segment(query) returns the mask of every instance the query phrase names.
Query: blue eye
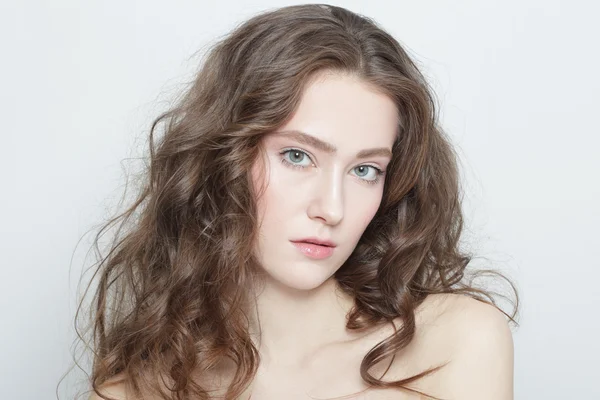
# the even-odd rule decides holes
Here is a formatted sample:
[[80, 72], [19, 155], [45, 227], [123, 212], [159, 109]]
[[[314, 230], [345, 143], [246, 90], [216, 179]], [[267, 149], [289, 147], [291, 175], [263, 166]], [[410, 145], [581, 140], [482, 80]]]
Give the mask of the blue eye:
[[[308, 154], [304, 152], [297, 149], [290, 149], [284, 151], [280, 154], [285, 156], [282, 159], [283, 162], [288, 164], [296, 168], [304, 168], [311, 165], [301, 165], [295, 163], [299, 162], [305, 159], [312, 161], [308, 155]], [[286, 158], [285, 155], [288, 155], [289, 154], [291, 159], [289, 162]]]
[[[314, 164], [306, 152], [298, 149], [293, 148], [291, 149], [286, 149], [278, 154], [282, 155], [281, 162], [285, 165], [294, 168], [305, 168]], [[370, 168], [375, 171], [375, 179], [365, 179], [361, 177], [368, 175], [368, 173], [365, 175], [357, 175], [363, 181], [369, 184], [376, 184], [380, 182], [381, 178], [386, 172], [374, 166], [370, 165], [361, 165], [353, 169], [356, 171]], [[310, 164], [298, 164], [304, 160], [308, 160]], [[290, 158], [286, 157], [286, 155], [290, 155]]]
[[[373, 179], [363, 179], [366, 183], [371, 184], [376, 184], [380, 182], [381, 178], [384, 174], [384, 171], [374, 166], [370, 165], [360, 165], [362, 166], [355, 167], [354, 170], [357, 171], [363, 169], [367, 169], [369, 168], [375, 171], [375, 178]], [[366, 175], [357, 175], [361, 177]]]

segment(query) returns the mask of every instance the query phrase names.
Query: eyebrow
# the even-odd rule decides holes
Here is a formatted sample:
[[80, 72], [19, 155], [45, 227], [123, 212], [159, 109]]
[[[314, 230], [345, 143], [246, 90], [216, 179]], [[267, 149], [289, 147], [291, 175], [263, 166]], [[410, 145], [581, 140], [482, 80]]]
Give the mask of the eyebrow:
[[[285, 131], [277, 131], [276, 134], [287, 137], [301, 143], [314, 147], [321, 151], [331, 154], [336, 154], [338, 150], [336, 146], [304, 132], [296, 130], [287, 130]], [[356, 156], [358, 158], [366, 158], [375, 156], [392, 157], [392, 153], [390, 149], [385, 147], [379, 148], [372, 148], [359, 151]]]

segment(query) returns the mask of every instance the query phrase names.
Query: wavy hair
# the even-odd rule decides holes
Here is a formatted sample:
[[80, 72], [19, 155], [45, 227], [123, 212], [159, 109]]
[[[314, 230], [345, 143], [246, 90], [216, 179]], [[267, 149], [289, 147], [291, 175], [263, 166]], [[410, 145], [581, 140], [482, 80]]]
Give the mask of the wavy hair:
[[[247, 291], [261, 266], [253, 251], [257, 238], [257, 207], [249, 168], [260, 154], [262, 137], [284, 125], [299, 105], [304, 88], [323, 71], [353, 75], [393, 100], [399, 111], [398, 133], [386, 175], [381, 205], [350, 256], [334, 275], [341, 289], [354, 298], [355, 305], [348, 316], [347, 329], [358, 330], [402, 319], [402, 327], [367, 353], [359, 369], [363, 380], [371, 387], [411, 389], [405, 385], [438, 370], [442, 365], [399, 381], [385, 382], [369, 373], [371, 367], [407, 346], [415, 334], [415, 309], [429, 294], [462, 293], [497, 307], [516, 325], [518, 298], [515, 286], [511, 283], [516, 299], [512, 315], [501, 310], [491, 292], [475, 287], [464, 272], [472, 257], [460, 250], [458, 243], [463, 226], [457, 157], [444, 131], [440, 128], [432, 89], [400, 43], [372, 20], [340, 7], [310, 3], [265, 11], [238, 25], [230, 34], [212, 45], [192, 83], [174, 106], [153, 121], [149, 135], [149, 159], [138, 194], [128, 208], [107, 221], [95, 237], [95, 245], [112, 226], [120, 226], [107, 253], [98, 260], [94, 276], [99, 278], [89, 310], [93, 360], [90, 386], [104, 399], [101, 386], [118, 376], [125, 376], [135, 396], [152, 394], [162, 399], [214, 399], [209, 388], [193, 377], [215, 371], [225, 359], [235, 364], [235, 373], [223, 397], [235, 400], [249, 386], [261, 359], [248, 333]], [[510, 281], [500, 272], [486, 271]], [[163, 127], [163, 136], [156, 138], [159, 127]], [[83, 310], [83, 300], [76, 313]]]

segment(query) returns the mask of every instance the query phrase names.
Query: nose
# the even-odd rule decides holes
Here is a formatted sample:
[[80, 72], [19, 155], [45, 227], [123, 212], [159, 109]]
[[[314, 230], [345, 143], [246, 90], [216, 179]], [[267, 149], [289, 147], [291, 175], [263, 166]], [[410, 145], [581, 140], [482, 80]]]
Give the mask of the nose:
[[308, 215], [311, 219], [321, 219], [329, 225], [335, 225], [339, 223], [343, 217], [343, 209], [344, 205], [342, 179], [333, 174], [328, 174], [329, 178], [323, 176], [318, 179], [319, 183], [315, 186], [315, 190], [307, 211]]

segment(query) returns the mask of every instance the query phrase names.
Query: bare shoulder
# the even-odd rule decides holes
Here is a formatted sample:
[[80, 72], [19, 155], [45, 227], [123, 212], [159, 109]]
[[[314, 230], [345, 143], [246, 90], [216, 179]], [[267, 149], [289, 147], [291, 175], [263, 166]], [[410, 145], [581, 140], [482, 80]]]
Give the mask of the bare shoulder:
[[[105, 386], [100, 389], [101, 393], [107, 398], [114, 400], [131, 400], [131, 397], [128, 397], [125, 389], [124, 384], [113, 384], [115, 385]], [[106, 400], [105, 398], [101, 397], [96, 393], [93, 390], [88, 400]]]
[[[133, 398], [127, 395], [126, 383], [122, 377], [117, 377], [113, 379], [100, 387], [100, 392], [106, 397], [115, 400], [133, 400]], [[105, 400], [92, 390], [91, 395], [88, 400]]]
[[472, 328], [506, 328], [503, 333], [510, 333], [506, 316], [494, 306], [478, 300], [466, 295], [456, 294], [438, 294], [436, 295], [430, 295], [424, 302], [422, 306], [424, 323], [434, 322], [438, 319], [445, 324], [443, 328], [450, 329], [454, 329], [471, 331]]
[[459, 354], [465, 354], [472, 352], [478, 353], [483, 350], [492, 351], [499, 351], [503, 355], [513, 351], [512, 334], [506, 316], [494, 306], [465, 295], [450, 294], [446, 295], [440, 295], [438, 301], [443, 305], [439, 308], [443, 311], [439, 315], [439, 326], [455, 340]]
[[451, 301], [450, 310], [446, 324], [455, 342], [455, 354], [448, 367], [448, 378], [445, 383], [446, 390], [451, 397], [463, 399], [513, 399], [513, 373], [514, 351], [512, 334], [505, 315], [493, 306], [466, 296], [457, 296]]
[[[106, 399], [102, 397], [90, 388], [90, 396], [88, 400], [153, 400], [163, 399], [154, 390], [158, 389], [167, 393], [174, 384], [170, 377], [162, 376], [159, 378], [151, 378], [159, 383], [159, 387], [151, 389], [152, 393], [144, 393], [141, 397], [136, 395], [132, 387], [131, 380], [123, 374], [118, 374], [110, 379], [109, 381], [99, 387], [99, 390]], [[206, 373], [201, 377], [195, 376], [199, 383], [213, 389], [212, 384], [219, 379], [226, 379], [224, 378], [215, 376], [215, 374]], [[215, 391], [218, 392], [218, 387]]]
[[[400, 365], [396, 371], [397, 378], [406, 377], [407, 372], [420, 372], [441, 365], [446, 364], [442, 369], [425, 378], [413, 388], [422, 389], [434, 396], [443, 398], [504, 400], [513, 399], [513, 343], [512, 334], [505, 315], [493, 306], [465, 295], [451, 294], [429, 296], [417, 310], [417, 333], [412, 348], [408, 352], [410, 362], [418, 366], [419, 371]], [[424, 360], [417, 363], [417, 359]]]

